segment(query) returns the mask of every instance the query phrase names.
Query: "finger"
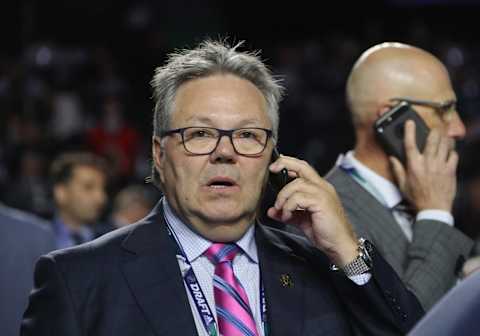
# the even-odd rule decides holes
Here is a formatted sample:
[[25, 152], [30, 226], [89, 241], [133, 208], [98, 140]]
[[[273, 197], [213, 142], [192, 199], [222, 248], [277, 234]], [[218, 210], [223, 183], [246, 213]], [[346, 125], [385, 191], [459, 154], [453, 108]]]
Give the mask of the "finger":
[[274, 206], [277, 209], [281, 209], [286, 201], [294, 194], [298, 192], [305, 192], [314, 193], [321, 189], [319, 186], [311, 184], [302, 178], [297, 178], [291, 182], [286, 185], [277, 195]]
[[[268, 168], [271, 173], [278, 173], [282, 170], [287, 168], [283, 162], [284, 161], [283, 158], [288, 158], [287, 156], [280, 154], [280, 156], [273, 162], [269, 165], [269, 168]], [[295, 171], [287, 169], [288, 173], [289, 176], [293, 178], [299, 177], [298, 176]]]
[[282, 209], [279, 210], [275, 208], [272, 207], [267, 210], [267, 215], [272, 219], [279, 222], [288, 223], [291, 218], [292, 218], [293, 214], [292, 212], [285, 211]]
[[456, 174], [457, 166], [458, 166], [459, 158], [458, 154], [455, 150], [451, 150], [449, 153], [448, 159], [447, 162], [447, 168], [451, 174]]
[[404, 136], [405, 150], [407, 161], [408, 162], [412, 160], [416, 160], [420, 154], [416, 142], [416, 130], [415, 132], [416, 127], [415, 123], [411, 120], [407, 120], [405, 124], [404, 131]]
[[451, 139], [445, 136], [441, 136], [439, 141], [437, 155], [436, 154], [437, 160], [438, 160], [443, 163], [447, 161], [449, 154], [451, 146], [450, 145]]
[[312, 182], [320, 184], [324, 184], [325, 182], [320, 176], [317, 172], [308, 162], [292, 157], [282, 155], [278, 160], [271, 164], [269, 168], [271, 172], [278, 172], [285, 168], [289, 171], [289, 176], [294, 177], [300, 177], [311, 181]]
[[295, 211], [300, 208], [301, 209], [307, 209], [308, 207], [311, 203], [312, 202], [307, 200], [309, 199], [304, 193], [298, 192], [297, 192], [287, 199], [287, 201], [283, 204], [282, 211], [291, 212]]
[[439, 134], [438, 130], [434, 129], [432, 129], [428, 135], [423, 155], [428, 158], [434, 158], [436, 155], [438, 151], [438, 147], [441, 140], [440, 134]]
[[396, 158], [392, 156], [389, 157], [389, 158], [395, 178], [400, 188], [400, 190], [404, 190], [404, 188], [406, 181], [406, 174], [405, 169], [400, 161]]
[[281, 221], [282, 211], [277, 209], [274, 207], [270, 207], [267, 211], [267, 215], [272, 219], [276, 221]]
[[289, 220], [282, 220], [282, 214], [283, 214], [282, 210], [278, 210], [274, 208], [269, 208], [267, 211], [267, 215], [272, 219], [276, 221], [291, 225], [294, 225], [304, 232], [304, 233], [308, 238], [312, 238], [313, 236], [312, 232], [311, 225], [307, 224], [307, 221], [303, 220], [294, 220], [294, 215], [297, 216], [305, 216], [304, 211], [300, 215], [297, 210], [297, 212], [293, 213], [289, 216]]
[[303, 221], [297, 222], [293, 220], [287, 222], [282, 220], [282, 211], [272, 207], [267, 210], [267, 215], [272, 219], [275, 221], [280, 222], [287, 224], [296, 226], [299, 230], [303, 231], [304, 235], [311, 241], [313, 242], [313, 231], [310, 225], [306, 224], [304, 224], [301, 222]]

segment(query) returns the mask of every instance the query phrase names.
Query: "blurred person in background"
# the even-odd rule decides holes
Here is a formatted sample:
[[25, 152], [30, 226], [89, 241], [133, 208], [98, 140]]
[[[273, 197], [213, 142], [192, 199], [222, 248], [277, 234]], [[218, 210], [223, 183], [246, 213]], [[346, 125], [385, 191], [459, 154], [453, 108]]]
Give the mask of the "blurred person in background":
[[147, 186], [137, 185], [130, 185], [121, 190], [115, 197], [113, 201], [113, 206], [111, 216], [111, 222], [113, 227], [118, 228], [134, 223], [146, 216], [151, 211], [157, 200], [153, 199], [153, 196], [147, 191]]
[[101, 118], [96, 126], [89, 130], [86, 135], [88, 144], [94, 153], [108, 159], [110, 168], [109, 171], [114, 182], [130, 178], [134, 172], [134, 167], [140, 147], [140, 135], [138, 131], [128, 123], [125, 117], [124, 106], [119, 97], [112, 96], [103, 97]]
[[55, 207], [55, 216], [53, 222], [53, 228], [56, 238], [57, 248], [64, 248], [87, 242], [108, 231], [99, 221], [107, 201], [106, 187], [107, 183], [107, 166], [103, 159], [90, 153], [82, 152], [71, 152], [60, 155], [51, 165], [51, 177]]
[[35, 216], [6, 206], [0, 203], [0, 324], [1, 336], [15, 336], [19, 334], [21, 318], [23, 313], [27, 306], [28, 296], [33, 285], [33, 273], [35, 263], [40, 256], [55, 249], [54, 237], [47, 222]]
[[42, 150], [38, 150], [32, 147], [21, 147], [16, 149], [15, 153], [9, 155], [15, 155], [18, 161], [16, 165], [14, 175], [7, 182], [4, 198], [5, 203], [12, 207], [36, 214], [43, 217], [47, 217], [51, 215], [52, 207], [49, 197], [49, 189], [46, 175], [47, 167], [47, 157]]
[[[463, 154], [460, 167], [462, 174], [462, 183], [459, 184], [459, 197], [456, 198], [455, 209], [456, 221], [467, 235], [480, 242], [480, 168], [480, 156], [477, 154], [480, 153], [480, 138], [470, 138], [465, 141], [463, 148]], [[476, 254], [480, 254], [480, 244], [476, 244]]]
[[471, 131], [467, 133], [467, 140], [463, 149], [463, 154], [462, 158], [464, 158], [461, 162], [462, 182], [459, 186], [459, 197], [457, 197], [455, 207], [455, 216], [456, 222], [468, 236], [473, 238], [475, 242], [475, 253], [476, 257], [471, 258], [466, 261], [462, 271], [463, 278], [480, 269], [480, 168], [480, 158], [478, 154], [480, 151], [480, 139], [475, 133], [473, 137]]
[[[456, 99], [446, 67], [433, 55], [419, 48], [399, 43], [383, 43], [370, 48], [360, 56], [349, 75], [346, 89], [348, 106], [352, 115], [356, 138], [355, 148], [339, 158], [336, 165], [326, 178], [336, 189], [357, 233], [372, 240], [405, 283], [417, 296], [424, 308], [428, 309], [456, 283], [461, 270], [462, 263], [472, 252], [473, 241], [455, 228], [451, 210], [456, 191], [456, 172], [458, 156], [455, 150], [455, 141], [464, 137], [465, 127], [456, 109]], [[405, 164], [387, 154], [375, 137], [373, 126], [376, 120], [400, 101], [410, 102], [431, 130], [424, 151], [420, 153], [414, 141], [414, 123], [410, 121], [406, 123], [404, 136], [407, 159]], [[399, 208], [398, 204], [409, 207]]]

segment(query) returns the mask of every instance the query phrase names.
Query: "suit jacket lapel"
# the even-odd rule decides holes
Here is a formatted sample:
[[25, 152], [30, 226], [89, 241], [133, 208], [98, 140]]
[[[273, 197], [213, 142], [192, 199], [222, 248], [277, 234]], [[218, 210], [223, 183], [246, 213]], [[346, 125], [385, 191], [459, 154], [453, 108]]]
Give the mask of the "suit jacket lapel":
[[176, 245], [167, 233], [161, 205], [157, 206], [145, 220], [145, 223], [136, 228], [125, 240], [123, 244], [125, 251], [123, 273], [137, 302], [156, 334], [161, 335], [196, 335], [197, 333], [191, 310], [176, 257]]
[[301, 335], [304, 322], [303, 314], [304, 304], [304, 279], [300, 267], [297, 266], [298, 257], [293, 254], [290, 248], [268, 237], [269, 233], [264, 230], [261, 225], [257, 225], [256, 230], [256, 240], [259, 256], [261, 275], [265, 291], [267, 310], [267, 325], [270, 335], [280, 336], [281, 335]]

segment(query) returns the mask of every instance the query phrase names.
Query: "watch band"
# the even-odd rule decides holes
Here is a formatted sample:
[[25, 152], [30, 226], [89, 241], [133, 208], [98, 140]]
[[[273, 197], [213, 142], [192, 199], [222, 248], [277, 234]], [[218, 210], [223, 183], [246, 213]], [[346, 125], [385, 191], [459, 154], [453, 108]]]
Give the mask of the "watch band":
[[358, 255], [353, 261], [346, 265], [342, 268], [343, 272], [349, 277], [351, 276], [363, 274], [369, 271], [370, 271], [370, 267], [366, 264], [362, 257], [363, 256]]
[[[357, 275], [363, 274], [371, 270], [372, 266], [372, 262], [371, 255], [373, 251], [373, 247], [371, 243], [367, 240], [361, 237], [358, 241], [358, 254], [356, 258], [352, 261], [341, 268], [345, 275], [349, 277]], [[333, 270], [338, 270], [339, 268], [333, 264], [331, 268]]]

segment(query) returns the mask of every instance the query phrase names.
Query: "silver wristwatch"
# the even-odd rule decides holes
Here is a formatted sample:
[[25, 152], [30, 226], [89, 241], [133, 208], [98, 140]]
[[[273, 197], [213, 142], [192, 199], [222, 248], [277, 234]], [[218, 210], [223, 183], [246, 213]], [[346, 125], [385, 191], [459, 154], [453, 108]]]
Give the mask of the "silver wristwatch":
[[372, 244], [367, 240], [361, 237], [358, 241], [358, 256], [352, 261], [344, 266], [343, 266], [342, 270], [346, 276], [350, 277], [351, 276], [363, 274], [370, 271], [372, 267], [372, 256], [374, 248]]

